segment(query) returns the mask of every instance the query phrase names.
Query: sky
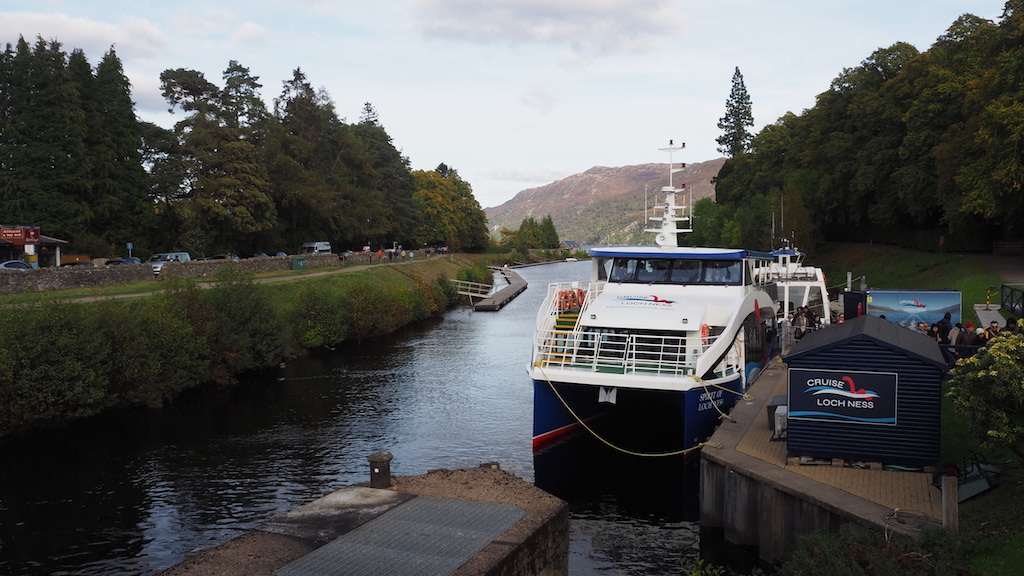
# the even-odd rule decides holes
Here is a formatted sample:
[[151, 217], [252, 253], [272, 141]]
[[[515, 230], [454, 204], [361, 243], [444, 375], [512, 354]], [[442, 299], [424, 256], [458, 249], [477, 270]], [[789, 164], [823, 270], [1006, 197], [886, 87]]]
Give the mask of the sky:
[[138, 118], [170, 128], [179, 120], [160, 95], [159, 74], [166, 69], [196, 69], [219, 87], [229, 62], [235, 60], [259, 78], [268, 107], [297, 67], [314, 87], [326, 89], [344, 121], [358, 122], [365, 103], [373, 104], [381, 124], [414, 170], [431, 170], [444, 163], [458, 171], [483, 208], [501, 205], [520, 191], [554, 182], [597, 166], [613, 167], [668, 161], [667, 154], [658, 150], [672, 140], [687, 146], [672, 159], [693, 164], [720, 157], [716, 141], [735, 69], [739, 67], [752, 103], [754, 134], [788, 112], [802, 114], [844, 69], [856, 67], [876, 50], [903, 41], [925, 52], [962, 13], [998, 21], [1004, 0], [374, 0], [207, 1], [94, 0], [1, 0], [0, 5], [0, 44], [15, 43], [22, 35], [32, 44], [37, 36], [60, 42], [67, 52], [82, 48], [93, 67], [113, 46], [130, 80]]

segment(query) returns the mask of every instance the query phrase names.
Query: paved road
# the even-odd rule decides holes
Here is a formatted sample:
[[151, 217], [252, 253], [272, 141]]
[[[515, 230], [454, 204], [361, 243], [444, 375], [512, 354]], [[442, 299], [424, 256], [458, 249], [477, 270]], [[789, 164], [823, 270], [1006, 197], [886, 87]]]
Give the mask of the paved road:
[[[1024, 255], [1010, 255], [978, 254], [974, 257], [989, 266], [995, 272], [1001, 276], [1005, 284], [1024, 286]], [[991, 306], [986, 311], [984, 303], [974, 304], [974, 309], [978, 316], [980, 325], [984, 327], [993, 321], [997, 322], [1002, 326], [1006, 322], [998, 310], [998, 295], [995, 295], [996, 306]]]
[[983, 254], [975, 254], [973, 257], [989, 266], [992, 270], [1000, 275], [1006, 284], [1024, 284], [1024, 255], [1005, 255]]

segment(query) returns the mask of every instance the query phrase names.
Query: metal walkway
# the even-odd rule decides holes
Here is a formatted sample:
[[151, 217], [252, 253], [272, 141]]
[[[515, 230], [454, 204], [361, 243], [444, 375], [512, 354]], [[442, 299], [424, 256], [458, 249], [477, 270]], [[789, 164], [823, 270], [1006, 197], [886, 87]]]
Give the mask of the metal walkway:
[[425, 576], [430, 575], [447, 576], [489, 544], [497, 537], [525, 516], [526, 512], [514, 505], [418, 496], [274, 572], [278, 576]]

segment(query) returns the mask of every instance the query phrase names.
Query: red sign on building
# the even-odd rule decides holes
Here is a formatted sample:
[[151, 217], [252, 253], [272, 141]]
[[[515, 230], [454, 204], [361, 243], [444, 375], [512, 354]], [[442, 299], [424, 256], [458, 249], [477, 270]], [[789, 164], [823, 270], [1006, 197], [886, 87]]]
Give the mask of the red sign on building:
[[40, 240], [40, 228], [18, 227], [10, 227], [8, 228], [0, 228], [0, 239], [8, 241], [15, 245], [39, 244]]

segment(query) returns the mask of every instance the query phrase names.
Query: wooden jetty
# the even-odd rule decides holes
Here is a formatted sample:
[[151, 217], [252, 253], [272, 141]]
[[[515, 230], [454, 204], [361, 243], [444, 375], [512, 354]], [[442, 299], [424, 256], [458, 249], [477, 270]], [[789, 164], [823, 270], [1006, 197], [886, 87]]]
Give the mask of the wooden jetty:
[[495, 272], [503, 275], [508, 284], [507, 286], [490, 296], [477, 301], [473, 305], [475, 311], [495, 311], [499, 310], [527, 288], [527, 282], [520, 277], [515, 271], [508, 267], [494, 268]]

